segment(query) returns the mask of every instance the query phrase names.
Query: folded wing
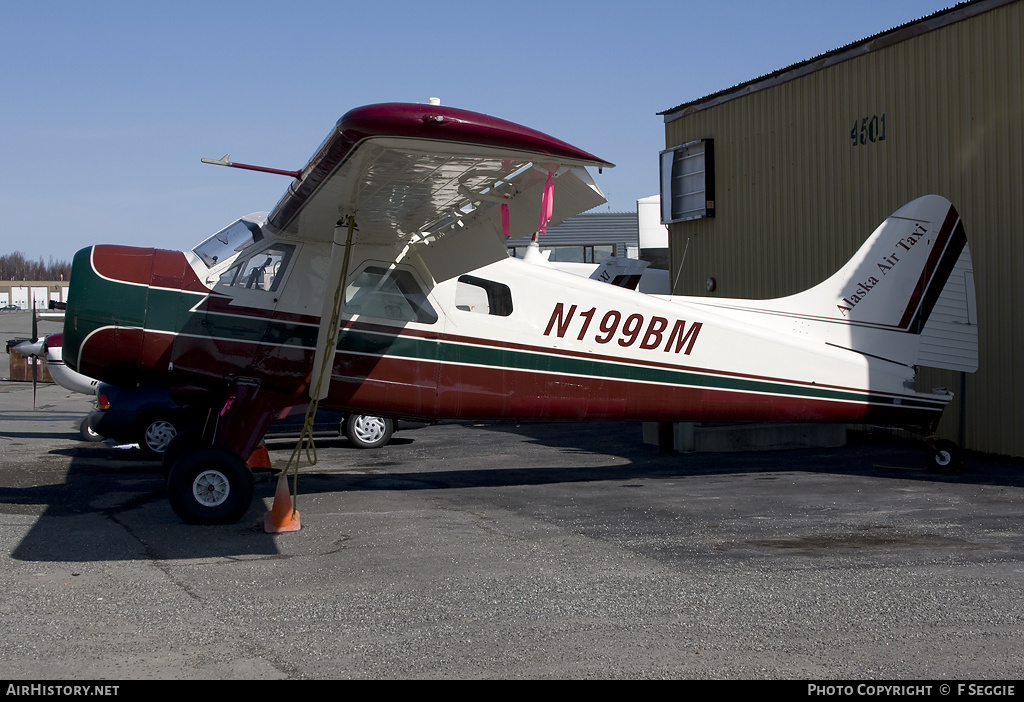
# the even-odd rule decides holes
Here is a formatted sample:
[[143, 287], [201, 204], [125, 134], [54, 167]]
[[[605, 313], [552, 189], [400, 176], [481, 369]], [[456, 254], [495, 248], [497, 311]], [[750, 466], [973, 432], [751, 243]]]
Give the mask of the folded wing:
[[358, 108], [344, 115], [268, 218], [270, 229], [311, 240], [330, 241], [338, 220], [354, 214], [361, 243], [384, 243], [469, 227], [492, 233], [503, 233], [501, 204], [507, 205], [508, 235], [523, 236], [537, 230], [544, 187], [550, 173], [554, 176], [554, 224], [606, 201], [586, 171], [585, 166], [608, 167], [611, 163], [540, 132], [489, 116], [454, 108], [429, 105], [389, 103]]

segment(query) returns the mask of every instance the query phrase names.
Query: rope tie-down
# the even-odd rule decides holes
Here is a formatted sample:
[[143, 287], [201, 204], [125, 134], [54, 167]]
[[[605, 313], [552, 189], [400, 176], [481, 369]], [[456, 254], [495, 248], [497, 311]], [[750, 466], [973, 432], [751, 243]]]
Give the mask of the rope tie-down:
[[[353, 237], [356, 228], [354, 218], [350, 216], [347, 220], [347, 237], [339, 282], [334, 294], [332, 308], [326, 332], [327, 343], [318, 368], [313, 368], [316, 373], [314, 388], [306, 411], [300, 436], [285, 468], [279, 476], [272, 508], [264, 514], [264, 530], [268, 533], [276, 533], [300, 530], [300, 517], [297, 507], [297, 482], [300, 457], [304, 451], [309, 466], [316, 465], [317, 461], [313, 432], [319, 401], [322, 396], [323, 384], [330, 371], [338, 341], [341, 313], [344, 306], [344, 292], [346, 288]], [[292, 490], [290, 495], [287, 480], [290, 471], [292, 476]]]

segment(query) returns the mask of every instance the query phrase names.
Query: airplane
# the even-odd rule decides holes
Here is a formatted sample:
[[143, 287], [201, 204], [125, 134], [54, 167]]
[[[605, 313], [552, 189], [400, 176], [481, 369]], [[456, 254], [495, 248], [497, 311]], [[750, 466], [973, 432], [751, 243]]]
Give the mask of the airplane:
[[[55, 383], [72, 392], [93, 396], [101, 395], [100, 381], [77, 373], [64, 364], [62, 354], [62, 333], [52, 333], [40, 338], [37, 329], [37, 320], [64, 321], [63, 302], [57, 307], [51, 301], [49, 311], [33, 311], [32, 338], [12, 347], [24, 356], [45, 360], [50, 377]], [[537, 264], [551, 266], [615, 285], [635, 288], [648, 272], [648, 262], [611, 257], [599, 264], [548, 262], [549, 250], [541, 251], [535, 239], [530, 245], [524, 258]], [[138, 444], [151, 455], [161, 455], [166, 442], [189, 424], [185, 421], [180, 424], [161, 412], [148, 418], [149, 424], [139, 424], [146, 416], [135, 417], [130, 427], [117, 425], [121, 433], [108, 435]], [[358, 414], [345, 414], [344, 433], [352, 444], [362, 448], [370, 448], [386, 444], [392, 432], [399, 424], [388, 418]], [[239, 232], [250, 232], [244, 225], [218, 232], [192, 249], [195, 254], [202, 257], [211, 246], [220, 250], [228, 239], [235, 241], [232, 252], [216, 261], [206, 279], [211, 285], [237, 257], [240, 248], [236, 242], [251, 242], [251, 233], [238, 238]], [[88, 441], [101, 441], [107, 437], [96, 432], [91, 423], [94, 413], [84, 417], [79, 428], [82, 438]], [[306, 410], [304, 405], [284, 409], [278, 418], [302, 415]], [[241, 219], [247, 224], [265, 218], [267, 213], [254, 213]], [[177, 408], [173, 417], [187, 420], [189, 414], [185, 408]], [[650, 287], [666, 286], [664, 281], [656, 276], [649, 282]], [[164, 395], [151, 393], [148, 397], [159, 398], [159, 407], [164, 410]], [[33, 365], [33, 398], [37, 381], [37, 368]], [[285, 430], [272, 428], [269, 433], [279, 435]], [[141, 405], [131, 404], [135, 412]]]
[[31, 330], [31, 338], [13, 346], [11, 350], [16, 351], [25, 357], [35, 359], [32, 366], [33, 388], [33, 397], [35, 402], [36, 386], [38, 379], [37, 362], [41, 359], [45, 360], [50, 377], [55, 383], [70, 391], [94, 396], [99, 381], [81, 375], [67, 367], [63, 362], [62, 347], [62, 333], [53, 333], [40, 337], [38, 330], [38, 321], [43, 320], [64, 322], [63, 303], [56, 304], [52, 301], [48, 310], [38, 310], [32, 305]]
[[[342, 116], [302, 171], [276, 171], [294, 179], [271, 213], [241, 218], [191, 252], [101, 244], [82, 249], [74, 259], [63, 337], [65, 363], [79, 373], [121, 386], [166, 385], [182, 403], [207, 409], [203, 432], [178, 438], [165, 456], [169, 500], [174, 511], [189, 524], [235, 523], [250, 507], [254, 483], [246, 462], [280, 409], [302, 403], [422, 421], [437, 419], [828, 422], [903, 426], [929, 438], [953, 395], [942, 388], [927, 393], [914, 389], [917, 365], [972, 371], [977, 368], [977, 317], [969, 249], [960, 216], [947, 200], [935, 194], [916, 199], [890, 216], [836, 274], [804, 292], [768, 301], [646, 294], [508, 256], [504, 238], [528, 236], [606, 201], [590, 173], [614, 164], [540, 132], [480, 113], [439, 105], [388, 103], [355, 108]], [[957, 447], [928, 439], [936, 466], [952, 461]]]

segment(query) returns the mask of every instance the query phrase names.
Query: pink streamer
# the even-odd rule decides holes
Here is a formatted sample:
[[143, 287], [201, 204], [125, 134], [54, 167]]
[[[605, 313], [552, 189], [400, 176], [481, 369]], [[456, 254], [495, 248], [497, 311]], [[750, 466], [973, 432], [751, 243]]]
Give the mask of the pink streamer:
[[553, 173], [549, 172], [548, 177], [545, 183], [541, 206], [541, 210], [539, 224], [539, 230], [542, 234], [546, 234], [547, 225], [553, 215]]
[[501, 212], [501, 218], [502, 234], [506, 237], [510, 237], [510, 222], [508, 204], [506, 203], [502, 203], [500, 208]]

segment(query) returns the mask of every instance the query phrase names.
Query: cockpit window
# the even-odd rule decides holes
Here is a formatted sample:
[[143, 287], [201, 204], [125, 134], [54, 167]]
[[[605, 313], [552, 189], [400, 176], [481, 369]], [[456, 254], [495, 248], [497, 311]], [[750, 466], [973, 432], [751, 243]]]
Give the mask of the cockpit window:
[[366, 316], [392, 320], [430, 324], [437, 322], [438, 317], [416, 279], [409, 271], [399, 268], [386, 268], [382, 266], [369, 266], [356, 276], [347, 287], [344, 311], [346, 314]]
[[288, 263], [294, 251], [294, 246], [279, 244], [254, 254], [248, 258], [237, 263], [220, 276], [219, 284], [231, 287], [267, 291], [276, 291], [280, 285]]
[[251, 243], [262, 238], [261, 226], [256, 222], [240, 218], [193, 248], [193, 252], [201, 259], [209, 269], [235, 255]]

